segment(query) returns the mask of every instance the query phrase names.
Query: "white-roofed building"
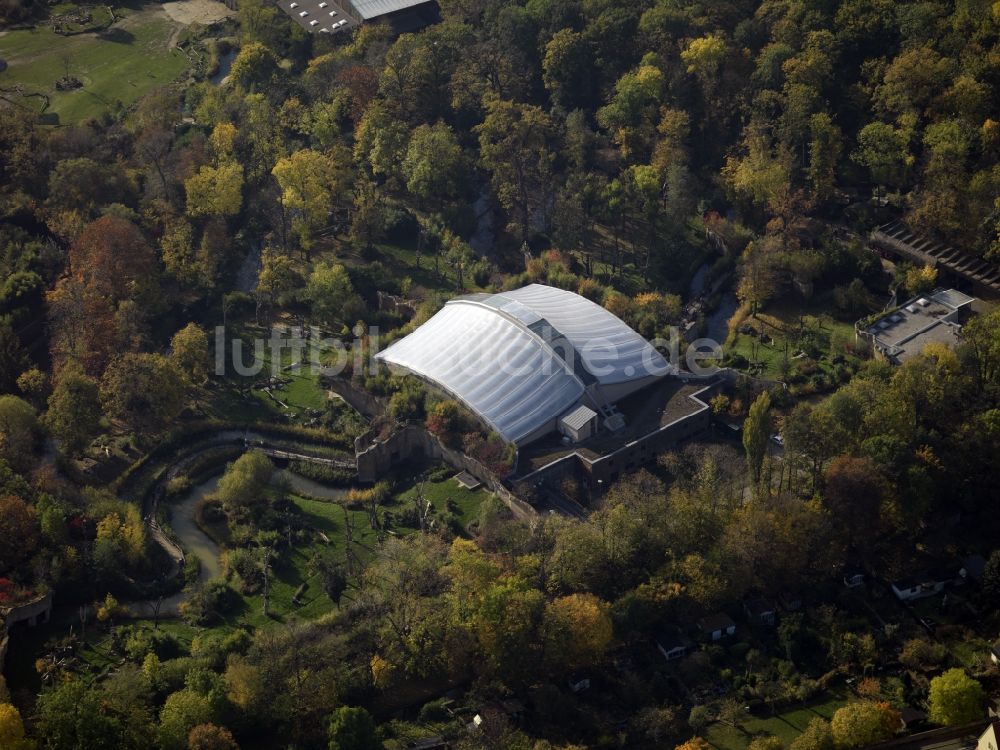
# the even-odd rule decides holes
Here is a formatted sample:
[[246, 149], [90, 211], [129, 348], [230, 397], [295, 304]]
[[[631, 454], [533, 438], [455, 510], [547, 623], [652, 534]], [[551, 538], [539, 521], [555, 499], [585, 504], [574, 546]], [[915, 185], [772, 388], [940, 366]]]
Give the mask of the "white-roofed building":
[[575, 293], [537, 284], [508, 292], [472, 295], [451, 300], [441, 310], [417, 330], [378, 353], [375, 358], [392, 367], [411, 372], [461, 401], [507, 441], [521, 446], [556, 430], [560, 419], [583, 405], [606, 418], [614, 414], [612, 403], [662, 378], [670, 369], [665, 359], [646, 341], [612, 313]]
[[971, 312], [975, 299], [955, 289], [937, 289], [933, 292], [915, 297], [902, 305], [899, 309], [863, 326], [859, 324], [856, 328], [858, 338], [867, 341], [876, 354], [895, 364], [899, 364], [920, 353], [927, 344], [937, 343], [952, 347], [959, 342], [962, 325]]
[[[324, 32], [328, 33], [349, 31], [366, 22], [377, 20], [387, 22], [397, 34], [414, 31], [441, 19], [437, 4], [432, 0], [294, 0], [277, 0], [277, 5], [308, 32]], [[321, 20], [313, 18], [311, 22], [309, 16], [322, 16]], [[335, 17], [336, 21], [328, 22], [329, 17]]]

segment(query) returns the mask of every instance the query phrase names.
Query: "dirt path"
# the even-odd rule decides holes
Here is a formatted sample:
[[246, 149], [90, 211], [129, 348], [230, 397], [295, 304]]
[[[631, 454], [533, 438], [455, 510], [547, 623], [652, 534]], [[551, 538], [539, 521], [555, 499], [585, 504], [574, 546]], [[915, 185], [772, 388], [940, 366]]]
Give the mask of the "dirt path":
[[[249, 430], [224, 429], [219, 431], [205, 446], [173, 463], [164, 472], [153, 491], [143, 500], [142, 514], [152, 540], [164, 549], [171, 561], [171, 570], [164, 576], [164, 580], [172, 580], [182, 572], [185, 562], [185, 552], [175, 542], [164, 533], [155, 520], [158, 505], [164, 496], [167, 483], [207, 452], [222, 445], [238, 445], [242, 443], [245, 448], [255, 447], [270, 456], [313, 463], [320, 465], [341, 468], [351, 468], [355, 465], [350, 461], [321, 457], [295, 451], [287, 451], [270, 445], [266, 435]], [[182, 591], [161, 600], [137, 600], [125, 603], [132, 617], [151, 617], [158, 606], [160, 616], [177, 616], [180, 604], [188, 594]], [[120, 491], [121, 496], [127, 498], [129, 493]]]
[[208, 25], [235, 16], [235, 12], [226, 7], [223, 3], [216, 0], [175, 0], [164, 3], [160, 6], [170, 20], [175, 25], [168, 41], [168, 48], [175, 48], [183, 32], [189, 25], [196, 23], [203, 25]]
[[208, 25], [236, 15], [236, 13], [217, 0], [174, 0], [163, 3], [162, 8], [172, 20], [185, 26], [196, 23]]

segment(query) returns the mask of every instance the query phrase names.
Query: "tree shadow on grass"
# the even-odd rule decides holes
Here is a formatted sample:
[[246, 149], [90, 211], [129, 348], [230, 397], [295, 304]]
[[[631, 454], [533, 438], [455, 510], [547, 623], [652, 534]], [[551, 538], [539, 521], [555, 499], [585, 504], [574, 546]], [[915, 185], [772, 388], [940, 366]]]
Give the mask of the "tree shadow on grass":
[[119, 27], [111, 27], [99, 33], [98, 36], [101, 40], [123, 44], [130, 44], [135, 41], [135, 36], [130, 32]]

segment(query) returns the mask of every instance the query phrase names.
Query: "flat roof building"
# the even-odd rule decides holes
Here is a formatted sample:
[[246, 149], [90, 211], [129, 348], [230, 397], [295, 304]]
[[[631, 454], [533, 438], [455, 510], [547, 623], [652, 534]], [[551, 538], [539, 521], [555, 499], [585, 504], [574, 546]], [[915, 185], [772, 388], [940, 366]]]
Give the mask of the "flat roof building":
[[928, 294], [916, 296], [895, 310], [884, 315], [871, 322], [865, 327], [858, 327], [858, 333], [872, 344], [874, 351], [897, 365], [920, 353], [927, 344], [934, 342], [952, 347], [958, 343], [961, 327], [971, 310], [975, 298], [953, 289], [938, 289]]
[[435, 0], [277, 0], [278, 7], [308, 32], [330, 34], [349, 31], [368, 21], [383, 20], [389, 23], [397, 33], [412, 31], [439, 20], [439, 11]]
[[643, 338], [606, 309], [574, 293], [538, 284], [497, 294], [477, 294], [453, 299], [417, 330], [378, 353], [376, 359], [392, 367], [413, 373], [459, 400], [508, 442], [523, 446], [557, 429], [560, 418], [567, 417], [572, 424], [580, 420], [581, 440], [591, 422], [578, 407], [583, 405], [606, 421], [616, 414], [612, 403], [662, 378], [671, 369], [665, 359]]

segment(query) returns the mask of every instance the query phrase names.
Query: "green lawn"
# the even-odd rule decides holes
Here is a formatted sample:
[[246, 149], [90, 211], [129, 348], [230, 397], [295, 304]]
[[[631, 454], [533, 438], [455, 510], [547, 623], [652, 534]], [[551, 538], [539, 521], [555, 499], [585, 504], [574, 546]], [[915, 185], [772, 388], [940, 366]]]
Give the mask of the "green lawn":
[[[755, 374], [761, 377], [777, 379], [788, 379], [782, 372], [782, 365], [787, 355], [789, 370], [793, 373], [798, 368], [809, 368], [830, 378], [836, 376], [831, 357], [845, 354], [845, 345], [854, 341], [854, 322], [837, 309], [825, 298], [815, 298], [807, 302], [779, 301], [770, 304], [755, 317], [748, 317], [744, 322], [756, 331], [758, 335], [738, 334], [725, 344], [726, 355], [739, 354], [749, 361]], [[760, 341], [760, 334], [766, 334], [772, 339], [767, 344]], [[802, 351], [814, 356], [795, 357]]]
[[[448, 499], [458, 506], [458, 511], [457, 515], [463, 528], [478, 517], [482, 502], [491, 494], [481, 487], [473, 491], [468, 490], [459, 485], [451, 475], [447, 478], [439, 481], [425, 481], [422, 489], [425, 499], [430, 500], [434, 507], [440, 512], [446, 511]], [[396, 495], [398, 502], [409, 505], [417, 491], [416, 482]]]
[[801, 733], [813, 718], [821, 717], [829, 720], [836, 710], [848, 702], [848, 694], [842, 690], [828, 690], [822, 698], [803, 707], [790, 710], [772, 717], [748, 717], [742, 724], [742, 732], [730, 726], [719, 723], [714, 724], [707, 730], [706, 737], [709, 743], [720, 750], [745, 750], [753, 736], [761, 734], [774, 735], [781, 738], [786, 747]]
[[[307, 410], [325, 411], [327, 404], [327, 394], [319, 380], [320, 376], [308, 360], [308, 349], [300, 356], [305, 359], [298, 368], [284, 369], [293, 362], [292, 350], [282, 350], [280, 365], [272, 370], [271, 364], [272, 356], [268, 346], [264, 346], [261, 355], [264, 365], [259, 374], [249, 378], [255, 385], [259, 385], [273, 374], [287, 382], [271, 391], [271, 396], [261, 388], [253, 387], [245, 397], [240, 391], [238, 375], [233, 374], [214, 389], [204, 407], [207, 414], [216, 418], [239, 422], [271, 421], [275, 416], [284, 415], [294, 423], [302, 424], [310, 419]], [[244, 342], [244, 359], [254, 350], [252, 337], [268, 335], [262, 330], [248, 328], [242, 335]], [[324, 355], [330, 349], [323, 349], [320, 356]]]
[[[272, 569], [268, 617], [263, 616], [263, 595], [241, 596], [241, 604], [225, 618], [224, 628], [246, 624], [259, 627], [275, 621], [281, 622], [292, 616], [304, 620], [313, 620], [332, 610], [335, 606], [322, 588], [321, 579], [310, 571], [309, 562], [315, 553], [328, 546], [317, 536], [309, 544], [297, 546], [290, 551], [284, 551]], [[292, 496], [292, 500], [302, 512], [307, 525], [326, 534], [338, 558], [345, 559], [344, 513], [340, 504]], [[354, 547], [356, 556], [363, 561], [374, 549], [375, 537], [364, 511], [348, 511], [354, 522]], [[297, 604], [293, 600], [302, 583], [307, 585]]]
[[[333, 604], [323, 591], [319, 579], [310, 573], [308, 564], [311, 557], [322, 548], [331, 547], [339, 559], [345, 560], [346, 543], [344, 506], [337, 502], [294, 496], [292, 500], [303, 514], [306, 525], [326, 535], [331, 542], [328, 546], [318, 537], [308, 545], [296, 547], [290, 554], [286, 552], [275, 568], [269, 607], [272, 619], [283, 619], [290, 615], [305, 619], [314, 619], [333, 609]], [[450, 477], [444, 480], [424, 482], [423, 495], [443, 514], [450, 498], [459, 508], [458, 518], [463, 527], [478, 516], [481, 503], [490, 495], [486, 490], [465, 491]], [[347, 510], [353, 524], [354, 555], [363, 563], [375, 552], [377, 539], [365, 510]], [[244, 606], [228, 620], [228, 624], [247, 621], [254, 625], [261, 625], [267, 622], [262, 613], [262, 599], [259, 595], [244, 598]], [[405, 488], [383, 507], [397, 514], [410, 508], [416, 488], [414, 484]], [[397, 525], [391, 531], [405, 537], [417, 532], [415, 528]], [[302, 582], [309, 585], [298, 606], [291, 601]]]
[[[8, 69], [0, 75], [0, 87], [9, 90], [15, 84], [23, 86], [25, 94], [45, 94], [50, 98], [46, 114], [55, 115], [60, 125], [76, 123], [131, 104], [153, 88], [167, 84], [179, 77], [189, 67], [188, 59], [180, 49], [169, 49], [168, 44], [176, 26], [158, 5], [151, 5], [127, 15], [106, 31], [66, 37], [56, 34], [47, 26], [6, 32], [0, 40], [0, 54], [8, 63]], [[54, 83], [68, 71], [83, 82], [83, 87], [72, 91], [57, 92]], [[40, 110], [44, 100], [40, 97], [32, 97], [25, 101], [37, 103]], [[120, 16], [126, 11], [115, 10]]]

